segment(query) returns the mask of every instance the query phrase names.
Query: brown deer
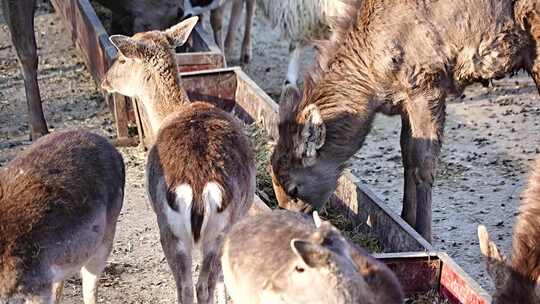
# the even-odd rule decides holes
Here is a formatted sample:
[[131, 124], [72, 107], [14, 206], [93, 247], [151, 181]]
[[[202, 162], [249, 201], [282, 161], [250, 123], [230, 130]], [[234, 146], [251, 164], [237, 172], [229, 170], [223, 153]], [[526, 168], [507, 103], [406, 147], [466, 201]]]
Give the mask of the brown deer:
[[48, 135], [42, 138], [0, 170], [0, 303], [17, 303], [21, 301], [28, 303], [58, 303], [61, 297], [63, 281], [80, 270], [82, 278], [84, 304], [96, 304], [98, 281], [112, 248], [116, 225], [123, 202], [125, 176], [123, 160], [118, 151], [105, 139], [100, 136], [84, 131], [64, 131]]
[[222, 260], [226, 288], [235, 304], [283, 303], [294, 304], [308, 303], [333, 304], [358, 303], [373, 304], [377, 303], [394, 304], [401, 304], [404, 300], [402, 289], [394, 274], [382, 263], [371, 257], [363, 250], [349, 243], [334, 226], [315, 217], [315, 221], [304, 214], [284, 210], [280, 210], [246, 218], [235, 225], [227, 236], [224, 244]]
[[487, 270], [495, 285], [496, 290], [493, 296], [493, 304], [508, 304], [512, 303], [529, 304], [535, 304], [540, 303], [540, 220], [540, 160], [539, 160], [530, 178], [528, 187], [525, 193], [514, 228], [513, 239], [513, 252], [510, 262], [500, 253], [495, 243], [490, 240], [487, 230], [483, 225], [479, 226], [478, 230], [481, 252], [486, 258]]
[[402, 116], [401, 148], [405, 177], [402, 217], [426, 239], [431, 240], [432, 189], [438, 155], [441, 147], [445, 115], [445, 103], [447, 95], [459, 95], [469, 84], [503, 77], [507, 74], [523, 69], [531, 74], [536, 83], [540, 84], [540, 60], [537, 43], [540, 39], [540, 4], [533, 0], [502, 1], [494, 0], [450, 0], [430, 1], [408, 0], [365, 0], [362, 4], [355, 23], [342, 28], [335, 43], [320, 45], [319, 67], [313, 71], [302, 94], [290, 86], [284, 89], [280, 106], [279, 139], [272, 158], [274, 185], [280, 206], [305, 211], [320, 208], [336, 188], [337, 179], [346, 163], [361, 147], [376, 113]]
[[137, 34], [132, 37], [112, 36], [111, 40], [119, 50], [119, 58], [108, 71], [102, 86], [106, 90], [132, 97], [138, 97], [142, 101], [144, 110], [149, 114], [152, 128], [156, 132], [155, 142], [149, 151], [146, 170], [148, 195], [158, 219], [162, 246], [176, 283], [179, 303], [193, 303], [192, 262], [192, 249], [201, 248], [203, 257], [200, 276], [196, 287], [197, 303], [213, 303], [213, 293], [222, 268], [219, 259], [223, 236], [237, 220], [245, 216], [253, 203], [255, 187], [255, 169], [253, 152], [241, 126], [232, 115], [210, 104], [202, 102], [190, 103], [177, 74], [171, 46], [183, 45], [197, 21], [197, 17], [193, 17], [165, 31], [155, 31]]
[[[42, 102], [37, 77], [38, 60], [36, 43], [34, 31], [34, 24], [35, 0], [2, 0], [3, 14], [11, 34], [11, 38], [19, 60], [24, 81], [28, 110], [30, 130], [30, 137], [34, 140], [48, 133], [48, 130], [42, 107]], [[123, 16], [128, 13], [133, 32], [155, 29], [163, 29], [177, 22], [180, 7], [179, 0], [160, 0], [157, 4], [156, 1], [142, 0], [131, 1], [127, 0], [114, 1], [98, 0], [103, 5], [113, 10], [113, 14]]]

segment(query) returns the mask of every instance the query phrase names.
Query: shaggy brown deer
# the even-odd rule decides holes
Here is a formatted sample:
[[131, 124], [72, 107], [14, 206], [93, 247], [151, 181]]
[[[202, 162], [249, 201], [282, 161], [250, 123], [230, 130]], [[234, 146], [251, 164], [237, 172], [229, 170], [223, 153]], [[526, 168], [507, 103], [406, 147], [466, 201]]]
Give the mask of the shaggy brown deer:
[[42, 138], [0, 170], [0, 303], [18, 303], [23, 300], [27, 303], [58, 303], [62, 293], [63, 281], [81, 270], [84, 304], [96, 304], [98, 281], [112, 248], [117, 221], [123, 202], [125, 176], [123, 160], [118, 151], [105, 139], [100, 136], [84, 131], [63, 131], [48, 135]]
[[148, 195], [158, 219], [162, 246], [176, 283], [179, 302], [184, 304], [193, 303], [192, 262], [192, 249], [201, 248], [203, 257], [200, 276], [196, 287], [197, 302], [201, 304], [212, 303], [214, 290], [221, 271], [219, 258], [223, 236], [237, 220], [245, 216], [253, 203], [255, 187], [255, 169], [253, 152], [241, 126], [232, 115], [210, 104], [202, 102], [190, 103], [177, 74], [171, 46], [183, 45], [197, 21], [197, 17], [192, 17], [164, 32], [156, 31], [136, 34], [133, 38], [122, 36], [112, 36], [111, 40], [119, 50], [119, 58], [108, 71], [102, 86], [106, 90], [141, 99], [145, 111], [149, 113], [152, 129], [157, 130], [155, 142], [149, 151], [146, 170]]
[[222, 260], [225, 283], [228, 291], [235, 304], [283, 303], [294, 304], [314, 303], [335, 304], [357, 303], [370, 304], [380, 303], [391, 304], [402, 304], [404, 299], [401, 287], [394, 274], [382, 263], [371, 257], [364, 251], [350, 244], [337, 229], [327, 222], [321, 222], [317, 216], [315, 221], [304, 214], [284, 210], [280, 210], [246, 218], [235, 225], [227, 236], [223, 248]]
[[442, 141], [445, 116], [445, 103], [447, 95], [459, 95], [471, 83], [497, 79], [521, 69], [528, 71], [538, 85], [540, 81], [540, 59], [537, 44], [540, 40], [540, 4], [534, 0], [501, 1], [495, 0], [450, 0], [430, 1], [408, 0], [367, 0], [362, 3], [355, 23], [341, 29], [334, 43], [321, 45], [320, 66], [313, 71], [302, 94], [293, 87], [285, 87], [280, 106], [279, 139], [272, 158], [274, 185], [280, 206], [307, 211], [321, 207], [336, 188], [336, 182], [346, 162], [361, 148], [376, 113], [402, 116], [401, 147], [405, 176], [402, 217], [427, 239], [431, 241], [431, 227], [432, 191], [437, 160]]
[[493, 296], [493, 304], [509, 304], [513, 303], [528, 304], [535, 304], [540, 303], [540, 192], [540, 161], [539, 159], [531, 177], [521, 205], [514, 228], [513, 237], [513, 250], [510, 262], [500, 253], [495, 243], [490, 240], [487, 230], [484, 226], [479, 226], [478, 230], [481, 252], [486, 258], [487, 270], [495, 285], [496, 290]]
[[[30, 131], [30, 137], [34, 140], [48, 133], [48, 130], [42, 107], [42, 102], [37, 77], [38, 59], [37, 48], [34, 31], [34, 24], [35, 0], [2, 0], [3, 14], [11, 34], [11, 38], [18, 57], [24, 82], [27, 102]], [[117, 1], [97, 0], [102, 4], [112, 10], [115, 15], [122, 15], [129, 14], [134, 32], [155, 29], [163, 29], [177, 22], [180, 5], [178, 0], [161, 0], [157, 1], [141, 0], [131, 1], [125, 0]]]

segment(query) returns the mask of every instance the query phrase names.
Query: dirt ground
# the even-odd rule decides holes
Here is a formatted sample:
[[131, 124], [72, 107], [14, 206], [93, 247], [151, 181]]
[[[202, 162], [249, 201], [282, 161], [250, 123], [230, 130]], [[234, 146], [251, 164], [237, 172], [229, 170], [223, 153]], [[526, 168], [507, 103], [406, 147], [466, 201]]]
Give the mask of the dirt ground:
[[[487, 290], [493, 289], [485, 276], [483, 261], [480, 257], [476, 235], [476, 225], [484, 223], [505, 252], [509, 252], [513, 220], [529, 167], [540, 152], [540, 106], [538, 94], [531, 80], [523, 75], [495, 82], [492, 88], [475, 86], [467, 90], [464, 96], [449, 103], [444, 147], [442, 152], [438, 177], [434, 193], [434, 244], [436, 248], [447, 252]], [[144, 154], [137, 148], [121, 148], [127, 167], [126, 197], [118, 226], [114, 250], [101, 285], [99, 298], [101, 303], [172, 303], [176, 298], [174, 283], [161, 249], [155, 217], [147, 201], [144, 186]], [[50, 127], [55, 130], [77, 127], [89, 129], [108, 137], [114, 138], [113, 119], [101, 95], [57, 18], [53, 14], [45, 13], [35, 18], [40, 58], [39, 79], [46, 117]], [[377, 120], [365, 145], [351, 163], [351, 171], [387, 202], [398, 214], [401, 208], [402, 176], [399, 148], [399, 119], [380, 116]], [[4, 164], [29, 144], [24, 87], [6, 25], [0, 23], [0, 165]], [[255, 22], [253, 62], [244, 69], [267, 92], [274, 97], [278, 96], [286, 71], [288, 56], [288, 46], [258, 15]], [[80, 279], [68, 280], [64, 303], [80, 303]], [[230, 60], [229, 64], [235, 65], [235, 60]]]

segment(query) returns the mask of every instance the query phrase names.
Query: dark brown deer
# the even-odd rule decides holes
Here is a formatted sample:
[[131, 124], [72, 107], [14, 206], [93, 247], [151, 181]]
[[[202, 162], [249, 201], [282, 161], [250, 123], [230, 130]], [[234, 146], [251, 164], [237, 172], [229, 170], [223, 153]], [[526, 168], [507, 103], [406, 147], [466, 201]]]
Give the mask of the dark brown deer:
[[108, 71], [102, 86], [106, 90], [141, 99], [145, 111], [149, 114], [152, 128], [157, 135], [148, 155], [146, 171], [149, 198], [156, 213], [159, 226], [162, 246], [176, 283], [179, 302], [185, 304], [193, 303], [192, 263], [192, 250], [199, 247], [204, 256], [196, 291], [198, 304], [213, 303], [213, 293], [222, 268], [219, 259], [223, 236], [237, 220], [245, 216], [253, 203], [255, 187], [255, 173], [254, 156], [242, 127], [232, 115], [207, 103], [200, 102], [190, 103], [178, 77], [171, 47], [183, 45], [197, 22], [197, 17], [193, 17], [163, 32], [155, 31], [136, 34], [132, 37], [112, 36], [111, 40], [119, 50], [119, 58]]
[[112, 248], [118, 216], [122, 207], [125, 177], [123, 160], [118, 151], [105, 139], [100, 136], [83, 131], [67, 131], [46, 135], [0, 170], [0, 303], [18, 303], [23, 300], [27, 303], [58, 303], [62, 293], [63, 281], [81, 270], [84, 304], [95, 304], [97, 299], [97, 284]]
[[246, 218], [235, 225], [227, 236], [224, 244], [222, 260], [225, 282], [229, 293], [235, 304], [283, 303], [294, 304], [312, 303], [329, 304], [361, 303], [368, 304], [384, 303], [389, 304], [403, 304], [403, 293], [401, 287], [394, 274], [382, 263], [373, 258], [363, 250], [347, 242], [339, 231], [329, 223], [311, 219], [305, 214], [282, 210]]
[[[19, 60], [24, 81], [28, 110], [30, 130], [30, 137], [34, 140], [48, 133], [48, 130], [42, 107], [42, 102], [37, 77], [38, 59], [37, 48], [34, 31], [34, 24], [35, 0], [2, 0], [3, 14], [11, 34], [11, 38]], [[154, 29], [163, 29], [177, 23], [180, 5], [179, 0], [162, 0], [151, 2], [147, 0], [137, 0], [133, 1], [125, 0], [115, 1], [97, 0], [102, 4], [112, 10], [115, 15], [122, 15], [129, 14], [130, 22], [133, 32], [144, 31]]]
[[540, 161], [537, 161], [536, 167], [530, 178], [528, 187], [525, 193], [514, 228], [513, 239], [513, 250], [510, 262], [500, 253], [495, 243], [490, 240], [487, 230], [484, 226], [479, 226], [478, 232], [482, 254], [486, 257], [486, 263], [488, 272], [495, 285], [496, 290], [493, 296], [493, 304], [509, 304], [513, 303], [528, 304], [535, 304], [540, 303], [540, 209]]
[[409, 0], [365, 0], [362, 4], [355, 23], [341, 29], [342, 33], [334, 44], [321, 45], [320, 67], [314, 70], [301, 95], [294, 87], [285, 88], [281, 103], [279, 129], [280, 136], [272, 158], [274, 185], [281, 206], [306, 211], [321, 207], [336, 188], [337, 179], [346, 163], [361, 147], [376, 113], [402, 116], [401, 146], [405, 177], [402, 217], [427, 239], [431, 240], [432, 189], [437, 161], [442, 141], [445, 116], [445, 103], [447, 95], [459, 95], [469, 84], [501, 78], [510, 73], [524, 69], [540, 84], [540, 60], [537, 44], [540, 40], [540, 2], [532, 0], [505, 1], [491, 0], [449, 0], [431, 1]]

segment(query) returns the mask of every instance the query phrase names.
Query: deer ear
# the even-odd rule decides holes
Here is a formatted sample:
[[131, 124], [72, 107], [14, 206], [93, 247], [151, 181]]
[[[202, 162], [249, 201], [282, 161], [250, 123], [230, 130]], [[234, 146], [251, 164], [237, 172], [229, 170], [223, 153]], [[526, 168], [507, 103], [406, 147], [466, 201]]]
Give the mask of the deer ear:
[[478, 234], [481, 252], [486, 258], [486, 263], [487, 271], [494, 283], [496, 288], [500, 288], [505, 285], [509, 277], [509, 271], [506, 265], [506, 259], [499, 251], [495, 243], [491, 241], [487, 230], [485, 226], [479, 224], [478, 230]]
[[279, 110], [280, 123], [290, 120], [294, 119], [295, 111], [296, 107], [300, 100], [301, 96], [300, 92], [296, 86], [291, 84], [287, 84], [283, 89], [280, 97]]
[[196, 16], [184, 20], [181, 22], [164, 31], [164, 33], [168, 39], [171, 45], [175, 47], [183, 45], [188, 39], [197, 23], [199, 18]]
[[304, 165], [308, 166], [312, 165], [317, 155], [317, 151], [325, 144], [326, 128], [321, 115], [316, 105], [311, 104], [302, 111], [303, 123], [303, 127], [299, 135], [295, 144], [295, 156], [303, 160]]
[[299, 256], [308, 267], [316, 268], [324, 266], [328, 264], [329, 253], [327, 249], [320, 245], [312, 243], [311, 242], [297, 239], [293, 239], [290, 244], [293, 251], [297, 256]]
[[143, 54], [146, 47], [143, 43], [137, 41], [130, 37], [122, 35], [113, 35], [109, 37], [110, 41], [123, 56], [129, 58], [142, 58], [142, 54]]

